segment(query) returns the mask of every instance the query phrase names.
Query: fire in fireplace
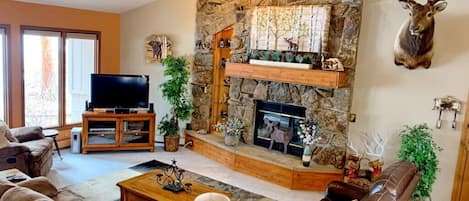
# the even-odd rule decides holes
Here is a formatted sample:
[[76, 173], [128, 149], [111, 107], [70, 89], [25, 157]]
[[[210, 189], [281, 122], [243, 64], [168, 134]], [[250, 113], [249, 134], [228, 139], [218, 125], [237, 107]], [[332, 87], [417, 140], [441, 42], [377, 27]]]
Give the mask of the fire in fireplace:
[[[254, 135], [254, 144], [260, 146], [268, 148], [271, 146], [272, 138], [275, 143], [272, 144], [272, 149], [284, 152], [286, 147], [287, 153], [292, 155], [301, 156], [303, 152], [302, 142], [298, 134], [300, 120], [305, 120], [305, 112], [306, 108], [282, 103], [262, 101], [257, 101], [256, 106], [256, 113]], [[288, 146], [284, 146], [285, 141]]]

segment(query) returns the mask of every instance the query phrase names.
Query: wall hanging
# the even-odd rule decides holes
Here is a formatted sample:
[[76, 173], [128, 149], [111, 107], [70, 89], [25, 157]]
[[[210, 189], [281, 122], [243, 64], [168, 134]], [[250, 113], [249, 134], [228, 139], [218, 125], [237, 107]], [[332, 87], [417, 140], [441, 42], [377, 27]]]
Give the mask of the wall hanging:
[[162, 59], [166, 58], [167, 56], [172, 54], [171, 48], [172, 44], [168, 37], [164, 35], [149, 35], [145, 40], [145, 48], [146, 52], [145, 57], [146, 63], [161, 63]]
[[447, 2], [443, 0], [430, 0], [424, 5], [418, 3], [413, 0], [399, 0], [403, 8], [409, 11], [409, 18], [402, 26], [395, 40], [394, 51], [395, 60], [394, 61], [396, 65], [402, 65], [409, 69], [415, 69], [419, 67], [423, 67], [427, 69], [431, 66], [431, 62], [433, 54], [433, 38], [435, 22], [434, 17], [435, 14], [444, 10], [447, 6]]
[[438, 116], [436, 124], [436, 128], [440, 129], [441, 127], [441, 119], [442, 113], [443, 111], [447, 111], [454, 112], [452, 124], [452, 128], [455, 129], [456, 127], [456, 121], [457, 115], [460, 111], [462, 102], [452, 96], [446, 96], [448, 97], [440, 98], [436, 98], [434, 99], [434, 103], [433, 110], [437, 110], [438, 112]]

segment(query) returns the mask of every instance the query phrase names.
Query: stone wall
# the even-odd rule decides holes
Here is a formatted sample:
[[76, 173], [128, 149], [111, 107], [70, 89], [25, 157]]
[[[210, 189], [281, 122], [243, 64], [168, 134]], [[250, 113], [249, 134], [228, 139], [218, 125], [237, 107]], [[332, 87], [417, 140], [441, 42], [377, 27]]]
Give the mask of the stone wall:
[[[213, 78], [213, 47], [212, 39], [215, 34], [230, 26], [234, 28], [231, 62], [242, 62], [247, 60], [247, 54], [249, 50], [250, 18], [252, 8], [259, 5], [264, 6], [268, 5], [283, 6], [287, 5], [320, 4], [328, 3], [333, 5], [327, 56], [340, 58], [344, 65], [349, 68], [349, 87], [335, 90], [318, 88], [293, 84], [282, 83], [236, 78], [231, 78], [229, 109], [229, 115], [242, 117], [246, 126], [246, 130], [242, 140], [249, 144], [253, 144], [253, 134], [255, 106], [255, 100], [266, 100], [302, 106], [307, 108], [306, 115], [308, 119], [313, 119], [318, 122], [325, 147], [316, 154], [315, 161], [321, 164], [333, 164], [339, 168], [346, 149], [348, 123], [347, 119], [350, 109], [359, 33], [361, 16], [362, 0], [199, 0], [197, 6], [196, 51], [193, 72], [193, 82], [198, 84], [192, 89], [194, 108], [192, 123], [193, 129], [204, 129], [208, 130], [210, 117], [210, 107], [211, 97], [211, 86]], [[205, 91], [198, 85], [209, 87]]]

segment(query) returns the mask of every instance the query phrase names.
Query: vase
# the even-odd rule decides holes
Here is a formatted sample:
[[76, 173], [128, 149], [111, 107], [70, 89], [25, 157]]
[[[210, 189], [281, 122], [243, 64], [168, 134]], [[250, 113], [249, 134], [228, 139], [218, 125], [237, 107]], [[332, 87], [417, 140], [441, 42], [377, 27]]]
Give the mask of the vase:
[[231, 146], [237, 146], [239, 141], [239, 136], [233, 136], [225, 135], [225, 136], [224, 140], [226, 145]]
[[303, 165], [305, 167], [309, 167], [312, 156], [312, 150], [310, 146], [311, 145], [305, 145], [304, 147], [302, 159]]

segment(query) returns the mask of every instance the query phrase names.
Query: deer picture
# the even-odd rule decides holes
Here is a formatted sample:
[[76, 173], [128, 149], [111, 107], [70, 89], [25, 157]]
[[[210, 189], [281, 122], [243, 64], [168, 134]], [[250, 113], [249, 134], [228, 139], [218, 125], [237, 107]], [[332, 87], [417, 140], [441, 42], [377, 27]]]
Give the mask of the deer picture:
[[444, 0], [428, 0], [426, 4], [422, 5], [414, 0], [399, 0], [403, 8], [409, 11], [409, 18], [401, 27], [394, 44], [394, 61], [396, 65], [402, 65], [409, 69], [415, 69], [419, 67], [423, 67], [427, 69], [431, 66], [431, 61], [433, 54], [433, 39], [435, 23], [434, 16], [437, 13], [443, 11], [446, 7], [448, 3]]
[[288, 50], [290, 51], [297, 52], [298, 50], [298, 44], [293, 41], [293, 38], [284, 38], [284, 39], [288, 44]]

